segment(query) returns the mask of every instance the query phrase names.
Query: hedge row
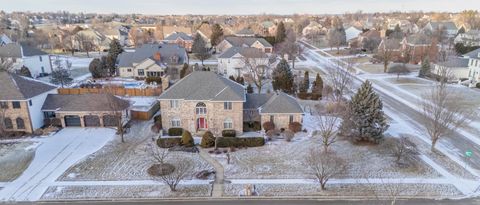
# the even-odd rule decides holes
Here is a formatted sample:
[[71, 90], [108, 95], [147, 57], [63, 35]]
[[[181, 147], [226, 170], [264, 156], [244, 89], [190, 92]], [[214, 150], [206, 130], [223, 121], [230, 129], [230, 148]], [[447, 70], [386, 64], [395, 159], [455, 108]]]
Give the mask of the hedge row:
[[217, 141], [217, 147], [256, 147], [263, 146], [265, 143], [265, 139], [262, 137], [241, 138], [233, 137], [219, 137]]
[[222, 136], [225, 137], [236, 137], [236, 131], [234, 130], [223, 130], [222, 132]]
[[168, 135], [171, 136], [182, 136], [183, 132], [183, 128], [171, 128], [169, 129], [168, 130]]
[[176, 146], [180, 146], [182, 142], [181, 143], [181, 138], [161, 138], [157, 139], [157, 145], [162, 148], [170, 148]]

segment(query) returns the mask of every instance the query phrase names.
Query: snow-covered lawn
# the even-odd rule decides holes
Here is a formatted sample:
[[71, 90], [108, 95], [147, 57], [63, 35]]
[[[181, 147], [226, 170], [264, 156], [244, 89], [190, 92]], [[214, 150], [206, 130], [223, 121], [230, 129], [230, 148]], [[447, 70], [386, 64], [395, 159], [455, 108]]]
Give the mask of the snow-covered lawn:
[[[130, 129], [129, 133], [125, 134], [126, 143], [121, 143], [119, 136], [102, 149], [95, 153], [89, 156], [83, 161], [70, 168], [61, 176], [59, 180], [68, 181], [85, 181], [89, 180], [93, 181], [112, 180], [149, 180], [151, 178], [146, 171], [154, 162], [151, 153], [151, 146], [156, 146], [151, 139], [157, 135], [149, 131], [153, 121], [144, 122], [140, 121], [135, 121]], [[195, 172], [202, 170], [211, 169], [210, 165], [206, 162], [196, 153], [174, 152], [170, 152], [169, 159], [166, 160], [174, 165], [176, 160], [189, 159], [195, 163]], [[194, 178], [190, 172], [189, 179]]]
[[53, 186], [49, 188], [42, 198], [42, 200], [51, 200], [60, 199], [64, 200], [73, 199], [77, 200], [80, 199], [112, 199], [119, 200], [117, 199], [148, 198], [160, 198], [193, 197], [210, 197], [211, 185], [205, 184], [203, 185], [179, 185], [176, 192], [171, 192], [167, 185], [143, 185], [133, 186], [135, 185], [127, 186]]
[[0, 141], [0, 171], [0, 182], [5, 182], [12, 181], [19, 177], [23, 172], [29, 165], [33, 158], [35, 154], [35, 150], [37, 143], [33, 142], [24, 141], [12, 142], [4, 142]]
[[66, 128], [61, 130], [57, 133], [51, 136], [35, 140], [40, 143], [36, 149], [34, 159], [20, 177], [8, 184], [0, 192], [0, 201], [4, 200], [27, 201], [33, 201], [38, 200], [47, 189], [61, 174], [71, 166], [102, 147], [114, 137], [115, 130], [107, 128]]

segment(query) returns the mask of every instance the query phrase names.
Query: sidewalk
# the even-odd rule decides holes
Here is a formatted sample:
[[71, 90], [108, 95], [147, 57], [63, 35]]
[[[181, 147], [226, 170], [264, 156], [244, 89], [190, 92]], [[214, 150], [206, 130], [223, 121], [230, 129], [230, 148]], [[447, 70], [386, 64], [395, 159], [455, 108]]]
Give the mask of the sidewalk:
[[217, 197], [222, 197], [224, 190], [224, 169], [222, 165], [216, 160], [209, 155], [204, 149], [200, 149], [199, 153], [201, 157], [214, 167], [216, 171], [215, 180], [213, 183], [212, 193], [212, 197], [219, 198]]

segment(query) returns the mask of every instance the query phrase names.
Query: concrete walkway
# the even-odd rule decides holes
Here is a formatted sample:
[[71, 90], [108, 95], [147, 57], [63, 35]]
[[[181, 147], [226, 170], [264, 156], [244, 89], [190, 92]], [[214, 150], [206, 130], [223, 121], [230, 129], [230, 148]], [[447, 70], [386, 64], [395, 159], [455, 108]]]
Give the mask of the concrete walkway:
[[222, 165], [216, 160], [212, 157], [203, 149], [200, 148], [200, 152], [199, 153], [202, 158], [215, 168], [216, 173], [215, 177], [215, 181], [213, 183], [212, 193], [212, 197], [222, 197], [224, 190], [224, 169]]

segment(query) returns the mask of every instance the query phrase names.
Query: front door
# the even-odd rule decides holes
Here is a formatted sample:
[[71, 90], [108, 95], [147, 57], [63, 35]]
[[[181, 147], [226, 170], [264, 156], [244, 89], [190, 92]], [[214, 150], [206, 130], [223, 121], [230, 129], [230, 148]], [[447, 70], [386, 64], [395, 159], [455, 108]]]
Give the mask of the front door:
[[206, 129], [208, 128], [207, 124], [206, 119], [202, 117], [203, 118], [198, 118], [197, 121], [197, 129], [199, 130]]

